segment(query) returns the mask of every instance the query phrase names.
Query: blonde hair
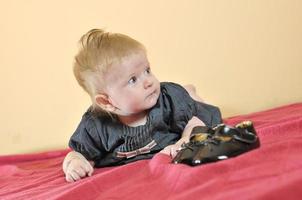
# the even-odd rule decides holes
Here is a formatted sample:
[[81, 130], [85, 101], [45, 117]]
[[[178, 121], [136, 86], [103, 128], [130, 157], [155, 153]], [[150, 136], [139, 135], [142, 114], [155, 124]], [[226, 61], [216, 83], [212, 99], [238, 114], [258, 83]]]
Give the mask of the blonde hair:
[[104, 85], [103, 80], [103, 76], [104, 74], [112, 64], [116, 64], [120, 63], [122, 59], [133, 54], [140, 52], [146, 52], [145, 47], [139, 42], [128, 36], [118, 33], [112, 33], [106, 32], [101, 29], [92, 29], [81, 37], [80, 41], [80, 48], [76, 56], [73, 68], [74, 74], [79, 84], [90, 96], [92, 101], [92, 105], [93, 109], [98, 108], [95, 99], [95, 95], [102, 91]]

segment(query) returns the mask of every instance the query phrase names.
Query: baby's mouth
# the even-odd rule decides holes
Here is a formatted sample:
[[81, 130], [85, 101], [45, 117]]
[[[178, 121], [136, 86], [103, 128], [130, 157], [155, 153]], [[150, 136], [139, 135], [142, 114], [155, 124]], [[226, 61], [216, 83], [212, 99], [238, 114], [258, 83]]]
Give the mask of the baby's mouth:
[[153, 92], [148, 95], [147, 95], [146, 99], [150, 97], [151, 97], [156, 94], [156, 90], [153, 91]]

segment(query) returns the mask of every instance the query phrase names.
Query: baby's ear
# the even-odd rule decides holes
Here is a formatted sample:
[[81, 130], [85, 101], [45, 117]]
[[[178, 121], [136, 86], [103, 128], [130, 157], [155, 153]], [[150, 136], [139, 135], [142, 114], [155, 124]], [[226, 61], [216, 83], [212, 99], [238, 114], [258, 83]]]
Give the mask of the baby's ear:
[[106, 94], [99, 94], [95, 96], [95, 100], [96, 104], [102, 108], [104, 110], [110, 112], [112, 112], [116, 109], [115, 108], [110, 101], [108, 95]]

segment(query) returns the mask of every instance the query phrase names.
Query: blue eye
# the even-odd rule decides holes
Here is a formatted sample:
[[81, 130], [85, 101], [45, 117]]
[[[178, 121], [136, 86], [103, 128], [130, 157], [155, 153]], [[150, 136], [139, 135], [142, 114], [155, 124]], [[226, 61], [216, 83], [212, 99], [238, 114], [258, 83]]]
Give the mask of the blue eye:
[[133, 77], [130, 78], [128, 82], [128, 84], [132, 84], [136, 83], [137, 79], [134, 75]]
[[145, 71], [145, 74], [150, 74], [151, 72], [151, 70], [149, 66]]

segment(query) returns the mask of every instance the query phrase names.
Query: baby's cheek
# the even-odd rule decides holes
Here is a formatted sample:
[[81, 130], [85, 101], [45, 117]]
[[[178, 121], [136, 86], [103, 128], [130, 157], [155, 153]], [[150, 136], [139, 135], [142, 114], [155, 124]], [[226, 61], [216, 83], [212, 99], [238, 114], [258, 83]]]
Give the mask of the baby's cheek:
[[144, 104], [145, 102], [141, 99], [138, 97], [134, 99], [133, 100], [131, 105], [131, 109], [134, 111], [139, 112], [143, 109], [145, 109], [147, 108], [144, 108]]
[[134, 111], [135, 109], [136, 106], [137, 108], [137, 101], [131, 97], [128, 96], [128, 98], [124, 98], [123, 100], [121, 99], [123, 106], [126, 110], [130, 111]]

